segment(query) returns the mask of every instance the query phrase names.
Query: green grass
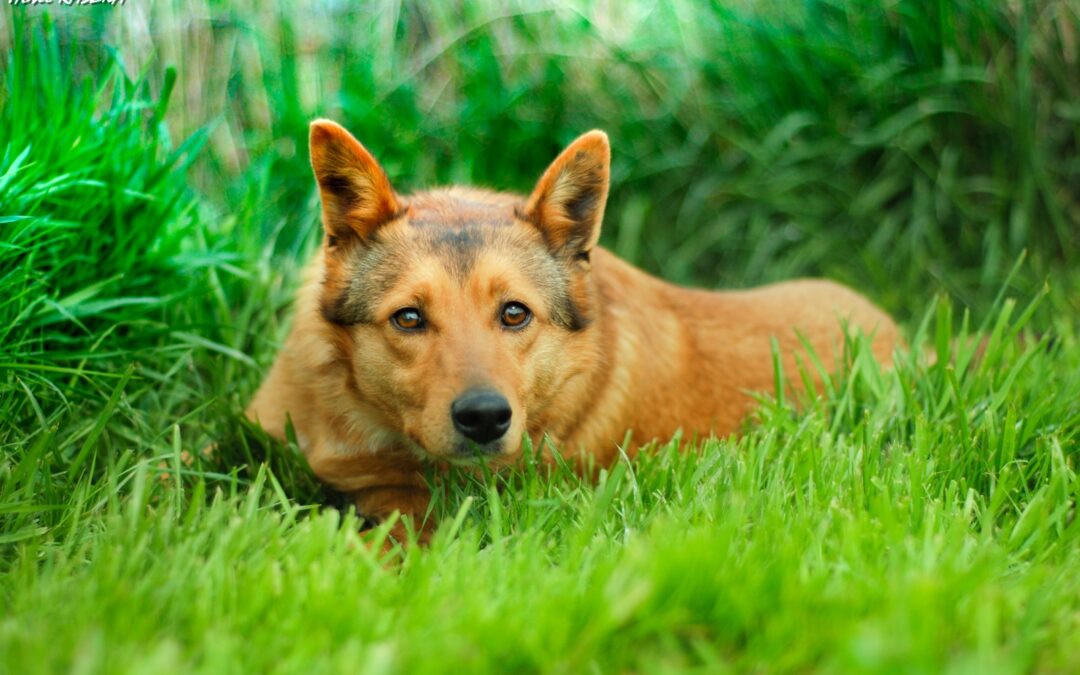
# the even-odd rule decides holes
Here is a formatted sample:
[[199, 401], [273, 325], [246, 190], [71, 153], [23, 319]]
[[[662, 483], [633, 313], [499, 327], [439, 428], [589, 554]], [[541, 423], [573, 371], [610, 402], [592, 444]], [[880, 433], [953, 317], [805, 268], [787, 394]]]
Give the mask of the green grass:
[[[643, 4], [612, 15], [594, 8], [508, 11], [498, 3], [376, 3], [364, 8], [306, 3], [159, 3], [116, 8], [0, 8], [0, 603], [0, 672], [355, 671], [593, 671], [1072, 672], [1080, 669], [1080, 477], [1080, 237], [1080, 16], [1073, 2], [968, 2]], [[792, 402], [768, 398], [742, 438], [665, 445], [590, 482], [530, 463], [506, 477], [457, 476], [436, 486], [435, 515], [443, 524], [431, 548], [379, 557], [356, 531], [358, 523], [314, 480], [292, 446], [271, 442], [240, 415], [286, 331], [298, 270], [315, 243], [317, 207], [304, 149], [307, 120], [329, 114], [353, 128], [404, 188], [460, 180], [525, 191], [564, 141], [594, 125], [612, 134], [615, 178], [604, 243], [641, 266], [677, 281], [731, 287], [813, 272], [851, 283], [904, 320], [913, 349], [883, 373], [857, 340], [821, 398]], [[987, 341], [983, 358], [972, 359], [974, 338]], [[198, 452], [217, 440], [214, 460]]]

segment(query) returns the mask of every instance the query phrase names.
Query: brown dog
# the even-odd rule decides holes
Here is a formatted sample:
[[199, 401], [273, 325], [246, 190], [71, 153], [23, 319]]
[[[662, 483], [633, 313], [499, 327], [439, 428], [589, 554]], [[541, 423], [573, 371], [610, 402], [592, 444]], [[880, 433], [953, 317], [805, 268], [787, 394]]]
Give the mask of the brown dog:
[[629, 430], [634, 445], [676, 433], [728, 435], [737, 430], [754, 403], [751, 392], [773, 389], [772, 342], [777, 343], [785, 372], [794, 373], [802, 336], [829, 370], [834, 367], [844, 337], [843, 324], [872, 336], [873, 355], [885, 362], [899, 342], [897, 329], [888, 316], [854, 291], [826, 280], [800, 280], [732, 293], [679, 288], [643, 273], [597, 246], [609, 183], [609, 144], [605, 133], [593, 130], [574, 141], [548, 168], [529, 197], [456, 187], [399, 196], [368, 151], [341, 126], [321, 119], [311, 125], [310, 153], [322, 200], [325, 237], [299, 295], [291, 334], [246, 414], [280, 439], [290, 418], [313, 471], [332, 487], [352, 494], [361, 514], [379, 520], [397, 511], [420, 521], [430, 498], [422, 476], [423, 463], [485, 458], [498, 464], [514, 460], [526, 433], [538, 444], [545, 433], [563, 452], [610, 463]]

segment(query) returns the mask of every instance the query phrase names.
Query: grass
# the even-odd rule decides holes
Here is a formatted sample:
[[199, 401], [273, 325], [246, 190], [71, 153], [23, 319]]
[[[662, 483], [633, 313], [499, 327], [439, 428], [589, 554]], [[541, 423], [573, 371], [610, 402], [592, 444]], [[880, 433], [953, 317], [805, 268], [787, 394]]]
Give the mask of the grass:
[[[686, 2], [631, 5], [615, 15], [590, 6], [507, 10], [502, 5], [378, 3], [359, 11], [330, 3], [280, 3], [268, 14], [243, 1], [227, 5], [168, 2], [117, 8], [4, 8], [0, 36], [0, 475], [0, 671], [580, 671], [1072, 672], [1080, 669], [1080, 528], [1076, 516], [1080, 422], [1078, 127], [1080, 14], [1067, 2], [732, 3], [721, 9]], [[437, 486], [436, 515], [444, 523], [431, 548], [378, 557], [291, 447], [271, 442], [239, 414], [284, 335], [299, 266], [314, 245], [316, 207], [303, 141], [310, 116], [336, 116], [355, 130], [404, 187], [463, 180], [524, 191], [564, 141], [589, 126], [603, 126], [614, 139], [615, 182], [604, 242], [622, 255], [675, 281], [738, 286], [799, 274], [824, 274], [855, 285], [905, 321], [912, 348], [883, 373], [857, 340], [821, 397], [798, 402], [767, 397], [743, 437], [660, 445], [638, 461], [617, 464], [593, 483], [530, 463], [506, 477], [456, 477]], [[215, 461], [198, 454], [211, 440], [221, 442]]]

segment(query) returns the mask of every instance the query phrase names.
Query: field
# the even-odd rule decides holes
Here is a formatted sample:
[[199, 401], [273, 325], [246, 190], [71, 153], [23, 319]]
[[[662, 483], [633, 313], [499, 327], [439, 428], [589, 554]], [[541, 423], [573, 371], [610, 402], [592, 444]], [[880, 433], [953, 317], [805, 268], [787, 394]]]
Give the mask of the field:
[[[0, 6], [0, 606], [0, 672], [952, 672], [1080, 672], [1080, 129], [1080, 5], [1070, 0], [946, 0], [614, 3], [218, 2]], [[377, 553], [386, 528], [360, 536], [356, 516], [314, 479], [294, 445], [272, 442], [241, 415], [286, 332], [300, 267], [319, 241], [318, 203], [307, 162], [307, 123], [319, 115], [341, 120], [374, 152], [401, 189], [460, 182], [526, 192], [562, 145], [588, 128], [604, 128], [613, 142], [613, 184], [602, 243], [639, 266], [676, 282], [728, 289], [809, 274], [855, 286], [900, 319], [911, 347], [882, 371], [857, 339], [820, 396], [801, 400], [762, 391], [760, 410], [738, 439], [675, 439], [590, 481], [530, 462], [506, 476], [453, 477], [434, 486], [440, 529], [431, 548]]]

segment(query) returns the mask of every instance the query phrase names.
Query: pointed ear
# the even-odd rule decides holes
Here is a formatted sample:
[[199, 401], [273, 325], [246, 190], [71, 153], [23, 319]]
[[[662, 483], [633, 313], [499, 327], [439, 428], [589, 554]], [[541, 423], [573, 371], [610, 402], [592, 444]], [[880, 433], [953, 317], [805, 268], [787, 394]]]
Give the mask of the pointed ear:
[[323, 223], [330, 245], [353, 236], [365, 241], [382, 225], [395, 217], [400, 210], [400, 204], [383, 170], [373, 157], [346, 129], [331, 120], [319, 119], [311, 123], [309, 144], [312, 167], [318, 184], [323, 207]]
[[610, 149], [607, 134], [598, 130], [592, 130], [579, 137], [566, 148], [546, 170], [527, 201], [523, 215], [541, 231], [550, 249], [556, 254], [586, 259], [598, 240], [609, 187]]

